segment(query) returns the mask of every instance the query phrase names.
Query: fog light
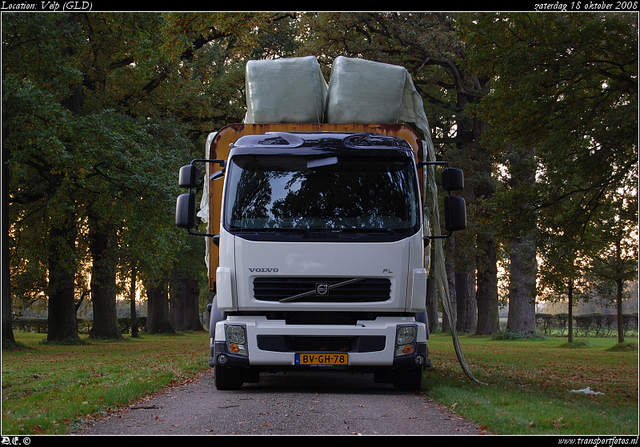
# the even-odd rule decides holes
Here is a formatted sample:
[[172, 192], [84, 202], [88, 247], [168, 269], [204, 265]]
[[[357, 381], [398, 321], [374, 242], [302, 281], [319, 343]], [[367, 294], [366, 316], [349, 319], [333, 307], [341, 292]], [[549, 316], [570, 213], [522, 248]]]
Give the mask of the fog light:
[[401, 346], [397, 346], [396, 348], [395, 355], [397, 356], [408, 355], [413, 353], [415, 349], [413, 345], [403, 345]]
[[240, 345], [235, 343], [232, 343], [228, 345], [228, 349], [230, 353], [242, 355], [246, 355], [246, 349], [244, 345]]
[[218, 364], [224, 364], [228, 362], [228, 356], [224, 354], [220, 354], [219, 356], [218, 354], [217, 360]]
[[415, 358], [415, 363], [418, 365], [423, 365], [425, 362], [425, 360], [423, 356], [421, 355], [417, 355]]

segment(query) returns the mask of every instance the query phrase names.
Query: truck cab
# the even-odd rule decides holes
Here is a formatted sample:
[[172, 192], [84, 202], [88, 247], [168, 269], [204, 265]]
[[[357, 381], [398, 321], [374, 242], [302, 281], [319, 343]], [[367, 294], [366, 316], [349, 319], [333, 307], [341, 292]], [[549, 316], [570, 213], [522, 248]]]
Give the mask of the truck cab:
[[[209, 365], [215, 368], [215, 382], [218, 389], [237, 389], [245, 383], [258, 381], [261, 373], [302, 369], [343, 369], [374, 374], [375, 381], [392, 383], [401, 390], [419, 390], [424, 368], [430, 365], [427, 342], [429, 334], [425, 314], [427, 273], [425, 255], [430, 239], [422, 208], [421, 172], [423, 165], [420, 142], [406, 126], [374, 126], [363, 129], [337, 125], [331, 130], [315, 130], [306, 125], [254, 129], [250, 126], [229, 130], [230, 145], [218, 134], [209, 149], [214, 158], [201, 160], [207, 167], [210, 225], [208, 235], [210, 282], [217, 293], [211, 306]], [[200, 172], [193, 163], [182, 170], [180, 184], [191, 190], [177, 198], [176, 225], [192, 230], [196, 227], [195, 190]], [[465, 227], [464, 199], [449, 194], [446, 207], [447, 228], [454, 231]], [[459, 170], [448, 168], [445, 187], [452, 190], [462, 188]]]

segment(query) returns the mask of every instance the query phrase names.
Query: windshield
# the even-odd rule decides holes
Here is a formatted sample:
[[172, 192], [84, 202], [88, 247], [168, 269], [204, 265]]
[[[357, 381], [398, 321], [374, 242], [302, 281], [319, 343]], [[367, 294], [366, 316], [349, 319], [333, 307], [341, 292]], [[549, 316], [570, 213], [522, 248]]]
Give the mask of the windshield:
[[335, 232], [347, 231], [378, 232], [389, 234], [414, 234], [419, 228], [419, 207], [417, 185], [413, 163], [406, 157], [348, 157], [331, 156], [322, 158], [305, 156], [240, 155], [233, 157], [227, 172], [227, 197], [224, 224], [228, 231], [297, 230]]

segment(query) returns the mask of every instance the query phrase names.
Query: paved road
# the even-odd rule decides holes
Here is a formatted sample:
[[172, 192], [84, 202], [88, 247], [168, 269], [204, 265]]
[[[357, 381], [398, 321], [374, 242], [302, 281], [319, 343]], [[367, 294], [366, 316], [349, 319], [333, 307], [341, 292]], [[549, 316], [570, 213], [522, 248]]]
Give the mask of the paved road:
[[217, 391], [213, 382], [213, 372], [209, 371], [190, 383], [170, 388], [156, 396], [149, 398], [81, 430], [77, 434], [86, 435], [330, 435], [473, 435], [482, 433], [475, 425], [437, 405], [421, 394], [398, 392], [390, 385], [374, 383], [372, 375], [355, 375], [339, 372], [301, 372], [263, 376], [258, 384], [247, 384], [239, 391]]

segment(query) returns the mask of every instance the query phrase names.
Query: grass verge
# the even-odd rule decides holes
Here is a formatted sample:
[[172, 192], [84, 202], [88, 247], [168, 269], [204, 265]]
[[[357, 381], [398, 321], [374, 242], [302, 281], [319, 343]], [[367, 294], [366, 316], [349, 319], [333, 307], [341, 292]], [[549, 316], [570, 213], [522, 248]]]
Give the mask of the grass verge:
[[[638, 435], [638, 357], [637, 340], [620, 348], [613, 338], [588, 338], [586, 343], [567, 344], [564, 338], [552, 338], [541, 340], [493, 340], [489, 337], [471, 336], [460, 336], [462, 351], [473, 375], [487, 386], [479, 386], [470, 381], [462, 371], [454, 352], [451, 336], [447, 334], [435, 334], [430, 337], [430, 355], [434, 366], [428, 369], [423, 384], [429, 397], [494, 434], [521, 435]], [[571, 393], [587, 387], [602, 394]]]
[[[586, 343], [567, 344], [565, 338], [550, 338], [543, 340], [494, 340], [489, 337], [461, 336], [460, 340], [464, 355], [474, 376], [489, 385], [476, 386], [462, 372], [449, 334], [431, 334], [430, 355], [434, 365], [426, 371], [423, 386], [428, 397], [481, 426], [489, 433], [511, 435], [638, 435], [638, 356], [637, 341], [620, 345], [608, 338], [588, 338]], [[2, 352], [2, 435], [65, 434], [119, 407], [127, 406], [172, 384], [186, 381], [207, 369], [208, 333], [191, 333], [174, 336], [145, 336], [120, 342], [92, 341], [76, 346], [44, 344], [44, 335], [18, 332], [16, 337], [22, 348]], [[586, 387], [605, 394], [589, 395], [569, 392]]]
[[100, 417], [115, 409], [135, 402], [139, 398], [153, 394], [172, 384], [185, 381], [208, 368], [208, 332], [173, 335], [143, 336], [139, 338], [127, 338], [120, 342], [92, 341], [79, 345], [60, 345], [44, 343], [46, 335], [17, 332], [15, 336], [20, 348], [2, 351], [2, 435], [64, 434], [94, 418]]

